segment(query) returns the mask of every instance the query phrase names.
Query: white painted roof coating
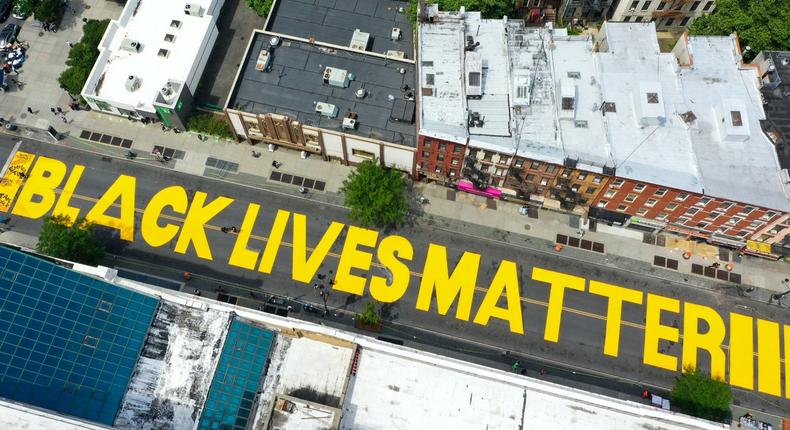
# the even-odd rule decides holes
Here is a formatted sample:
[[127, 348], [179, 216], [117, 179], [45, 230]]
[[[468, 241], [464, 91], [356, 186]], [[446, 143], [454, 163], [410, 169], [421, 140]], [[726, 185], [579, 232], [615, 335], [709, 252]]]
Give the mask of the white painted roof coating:
[[[216, 17], [224, 0], [195, 0], [183, 1], [139, 0], [128, 2], [120, 19], [112, 22], [108, 30], [102, 43], [110, 52], [106, 63], [97, 65], [91, 73], [101, 75], [93, 95], [124, 105], [153, 111], [152, 104], [161, 88], [170, 80], [188, 82], [201, 54], [205, 50], [206, 38], [215, 27]], [[204, 12], [202, 16], [191, 16], [184, 13], [186, 3], [201, 6]], [[126, 39], [139, 42], [141, 47], [138, 53], [120, 49]], [[125, 85], [130, 75], [140, 79], [140, 87], [134, 91], [128, 91]], [[174, 35], [173, 41], [165, 41], [166, 34]], [[171, 26], [173, 20], [180, 22], [180, 27]], [[167, 50], [167, 56], [159, 56], [162, 49]], [[112, 31], [114, 25], [118, 26], [116, 31]], [[197, 88], [191, 88], [193, 95]]]
[[[563, 31], [544, 28], [525, 28], [519, 21], [483, 20], [476, 12], [456, 13], [439, 12], [435, 23], [420, 23], [421, 63], [433, 62], [432, 72], [461, 91], [421, 96], [421, 134], [433, 136], [451, 135], [456, 142], [466, 142], [471, 147], [561, 164], [569, 157], [588, 170], [600, 172], [604, 166], [616, 168], [617, 176], [784, 211], [790, 210], [790, 187], [781, 184], [779, 164], [772, 144], [762, 132], [759, 121], [765, 118], [755, 70], [741, 65], [734, 38], [728, 37], [691, 37], [688, 44], [693, 60], [692, 67], [680, 67], [674, 53], [660, 53], [654, 23], [605, 23], [601, 30], [599, 52], [593, 52], [593, 42], [588, 36], [569, 36]], [[464, 39], [462, 32], [481, 44], [475, 50], [483, 59], [483, 98], [465, 100]], [[467, 127], [467, 112], [479, 112], [485, 123], [483, 127]], [[692, 111], [697, 119], [689, 124], [680, 115]], [[573, 109], [563, 109], [562, 99], [573, 97]], [[603, 112], [603, 103], [614, 104], [615, 112]], [[732, 119], [739, 117], [744, 124], [735, 126]], [[446, 33], [454, 36], [443, 39], [435, 36]]]

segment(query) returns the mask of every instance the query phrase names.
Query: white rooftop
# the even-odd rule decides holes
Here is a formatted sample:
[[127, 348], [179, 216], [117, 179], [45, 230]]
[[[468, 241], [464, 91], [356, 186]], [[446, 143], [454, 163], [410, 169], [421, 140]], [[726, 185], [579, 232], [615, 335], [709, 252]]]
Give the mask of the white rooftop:
[[[216, 34], [216, 18], [224, 0], [155, 1], [149, 0], [128, 0], [120, 18], [111, 22], [99, 48], [101, 53], [83, 92], [111, 102], [116, 106], [153, 111], [152, 103], [163, 86], [170, 80], [187, 83], [194, 96], [197, 81], [207, 59], [202, 57], [210, 53]], [[194, 16], [184, 13], [188, 2], [193, 10], [202, 8], [202, 16]], [[136, 77], [140, 87], [130, 92], [127, 87], [130, 76]], [[137, 52], [126, 49], [133, 42], [140, 48]]]

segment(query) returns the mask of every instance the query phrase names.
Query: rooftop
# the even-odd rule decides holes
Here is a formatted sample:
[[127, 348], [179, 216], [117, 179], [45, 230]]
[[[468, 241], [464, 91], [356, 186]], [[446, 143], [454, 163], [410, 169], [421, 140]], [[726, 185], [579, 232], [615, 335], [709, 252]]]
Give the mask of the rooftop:
[[[305, 124], [413, 147], [416, 143], [414, 123], [396, 121], [392, 119], [396, 113], [393, 108], [399, 100], [405, 100], [409, 94], [414, 95], [414, 64], [386, 59], [346, 50], [333, 49], [294, 40], [283, 39], [274, 51], [271, 70], [261, 71], [255, 69], [258, 53], [268, 48], [271, 35], [256, 32], [229, 103], [229, 107], [253, 113], [273, 113], [287, 115]], [[349, 77], [345, 87], [326, 84], [323, 79], [327, 67], [347, 72]], [[342, 129], [342, 121], [347, 111], [359, 114], [356, 130]], [[338, 110], [333, 118], [317, 113], [317, 103], [327, 103], [335, 106]], [[356, 93], [363, 87], [366, 93], [362, 99]], [[404, 91], [406, 84], [410, 88]]]
[[[403, 11], [408, 5], [408, 1], [387, 0], [278, 0], [268, 22], [267, 31], [305, 39], [313, 38], [318, 41], [344, 47], [350, 46], [355, 29], [370, 35], [367, 50], [381, 54], [391, 50], [404, 52], [407, 58], [413, 58], [413, 34], [410, 23]], [[392, 40], [392, 28], [401, 28], [400, 39]]]
[[[201, 55], [210, 51], [216, 36], [216, 16], [225, 1], [221, 0], [190, 0], [193, 9], [200, 9], [197, 15], [185, 14], [185, 2], [130, 0], [126, 4], [120, 18], [112, 21], [99, 47], [101, 54], [84, 89], [84, 93], [109, 100], [131, 109], [142, 108], [153, 112], [152, 103], [169, 80], [186, 83], [194, 94], [202, 67], [195, 65], [207, 61]], [[133, 90], [127, 89], [132, 83], [130, 76], [134, 78]]]
[[764, 51], [752, 62], [759, 64], [764, 75], [763, 79], [762, 94], [765, 100], [764, 108], [767, 118], [761, 122], [764, 128], [775, 144], [781, 167], [785, 169], [790, 169], [790, 51]]

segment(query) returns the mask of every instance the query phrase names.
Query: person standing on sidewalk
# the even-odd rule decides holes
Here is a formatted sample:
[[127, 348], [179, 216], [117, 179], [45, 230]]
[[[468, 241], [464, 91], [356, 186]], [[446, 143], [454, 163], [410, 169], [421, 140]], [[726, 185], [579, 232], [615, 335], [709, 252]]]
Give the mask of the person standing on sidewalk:
[[31, 107], [28, 106], [27, 108], [27, 112], [30, 114], [34, 114], [34, 112]]

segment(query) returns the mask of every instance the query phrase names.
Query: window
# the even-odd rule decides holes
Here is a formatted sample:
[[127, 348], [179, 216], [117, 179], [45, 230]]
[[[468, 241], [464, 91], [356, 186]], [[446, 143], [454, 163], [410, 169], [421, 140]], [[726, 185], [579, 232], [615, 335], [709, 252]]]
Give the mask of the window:
[[459, 165], [459, 159], [457, 158], [452, 158], [451, 163], [454, 167], [455, 166]]
[[669, 203], [666, 207], [665, 209], [670, 211], [674, 211], [678, 206], [678, 204], [674, 203]]
[[641, 9], [643, 11], [644, 11], [648, 10], [652, 2], [653, 1], [645, 1], [642, 6]]
[[562, 97], [562, 101], [561, 102], [563, 111], [564, 110], [573, 110], [574, 108], [574, 103], [575, 99], [572, 97]]
[[167, 42], [174, 42], [175, 39], [175, 35], [171, 34], [166, 34], [164, 38], [164, 41]]
[[526, 180], [531, 182], [532, 181], [535, 179], [535, 175], [533, 174], [529, 174], [526, 176]]
[[628, 205], [622, 204], [620, 204], [617, 208], [618, 211], [624, 211], [628, 210]]
[[523, 166], [524, 160], [522, 159], [517, 159], [515, 163], [515, 167], [520, 168]]
[[429, 168], [428, 162], [423, 161], [420, 165], [421, 169], [425, 169], [424, 170]]
[[665, 7], [667, 2], [664, 1], [660, 1], [657, 7], [657, 10], [664, 10]]
[[534, 170], [538, 170], [540, 166], [540, 162], [534, 161], [531, 164], [530, 168]]
[[578, 192], [580, 187], [580, 186], [576, 184], [572, 186], [571, 189], [574, 193]]
[[427, 151], [423, 151], [422, 154], [423, 158], [430, 158], [431, 153]]
[[631, 18], [631, 16], [625, 16], [623, 20], [623, 22], [630, 22]]
[[766, 221], [770, 220], [772, 218], [777, 215], [777, 213], [772, 211], [768, 211], [763, 216], [762, 215], [760, 219]]
[[568, 72], [567, 73], [567, 77], [573, 79], [580, 79], [581, 77], [581, 76], [579, 72], [571, 71]]
[[763, 225], [764, 223], [760, 221], [754, 221], [750, 223], [749, 228], [750, 228], [754, 229], [759, 227]]
[[739, 214], [743, 214], [746, 215], [751, 213], [755, 208], [750, 206], [745, 206], [741, 211], [740, 209]]
[[596, 175], [594, 179], [593, 178], [593, 183], [596, 184], [600, 184], [602, 181], [603, 177], [601, 176]]
[[547, 165], [546, 170], [547, 173], [552, 173], [556, 170], [556, 166], [552, 165]]
[[616, 191], [612, 190], [607, 190], [604, 195], [604, 197], [609, 198], [611, 198], [615, 196], [616, 195]]
[[707, 2], [703, 8], [703, 11], [708, 11], [713, 5], [714, 1], [712, 0], [711, 0]]
[[667, 189], [665, 188], [660, 188], [655, 191], [654, 195], [659, 196], [659, 197], [663, 196], [667, 193]]
[[735, 126], [741, 126], [743, 125], [742, 116], [740, 111], [730, 111], [731, 120], [734, 127]]
[[423, 141], [423, 145], [424, 149], [427, 149], [431, 148], [432, 141], [430, 139], [426, 139]]
[[692, 11], [694, 11], [699, 7], [700, 1], [694, 1], [691, 6], [689, 10]]
[[720, 212], [711, 212], [706, 218], [706, 219], [713, 220], [717, 219], [718, 217], [722, 215], [722, 213]]
[[648, 212], [648, 210], [643, 208], [641, 208], [635, 213], [639, 216], [643, 216], [647, 214]]
[[707, 197], [703, 197], [699, 199], [695, 205], [704, 207], [705, 206], [711, 201], [711, 199]]
[[352, 155], [361, 158], [368, 160], [373, 160], [376, 156], [371, 152], [361, 150], [352, 148]]
[[695, 207], [690, 207], [692, 208], [688, 208], [688, 211], [687, 209], [686, 214], [693, 215], [699, 212], [700, 209]]
[[427, 75], [426, 73], [426, 78], [425, 85], [428, 86], [434, 86], [435, 84], [435, 74], [428, 73]]
[[734, 216], [733, 216], [725, 223], [728, 225], [735, 225], [741, 222], [743, 219], [742, 217]]
[[548, 178], [543, 177], [540, 181], [540, 185], [545, 186], [548, 184]]
[[509, 162], [510, 161], [508, 156], [501, 156], [499, 162], [501, 164], [508, 164]]
[[484, 151], [484, 155], [483, 159], [487, 161], [491, 161], [493, 156], [493, 154], [492, 152]]
[[446, 144], [444, 143], [440, 143], [438, 149], [441, 151], [445, 151], [446, 149]]
[[498, 168], [495, 170], [495, 174], [499, 176], [502, 176], [504, 173], [504, 169], [500, 168]]
[[746, 231], [741, 231], [737, 233], [736, 236], [740, 237], [744, 237], [748, 235], [748, 232]]
[[733, 204], [732, 202], [722, 202], [719, 207], [720, 209], [725, 210], [730, 208]]
[[624, 200], [627, 202], [631, 203], [635, 201], [637, 197], [637, 195], [635, 194], [628, 194], [625, 198]]
[[612, 183], [611, 187], [615, 188], [619, 188], [624, 184], [624, 180], [622, 179], [617, 179]]
[[668, 218], [668, 214], [666, 213], [659, 213], [656, 217], [657, 220], [663, 221], [667, 219]]
[[462, 149], [463, 148], [459, 145], [454, 145], [453, 148], [452, 152], [455, 153], [460, 153]]
[[646, 187], [646, 185], [641, 183], [639, 183], [634, 186], [634, 191], [638, 192], [642, 192]]
[[687, 199], [689, 195], [686, 193], [679, 193], [675, 198], [675, 200], [680, 201], [684, 201]]
[[673, 26], [674, 22], [674, 20], [673, 18], [669, 18], [668, 20], [667, 18], [665, 25], [668, 27]]
[[631, 4], [630, 9], [636, 9], [638, 7], [639, 1], [633, 1]]
[[596, 190], [596, 188], [594, 187], [588, 187], [586, 191], [587, 194], [593, 194]]
[[703, 229], [709, 226], [710, 223], [702, 221], [702, 222], [697, 223], [696, 226], [698, 228]]
[[580, 172], [577, 178], [578, 180], [582, 180], [582, 181], [586, 179], [587, 175], [587, 174], [582, 172], [581, 174]]
[[680, 25], [681, 27], [685, 27], [688, 22], [690, 18], [691, 17], [685, 17], [681, 20]]
[[655, 199], [651, 198], [646, 201], [645, 206], [650, 207], [654, 207], [658, 201]]
[[687, 217], [681, 217], [677, 219], [676, 223], [679, 224], [684, 224], [688, 222], [689, 220], [689, 218]]
[[643, 18], [642, 16], [636, 16], [634, 21], [638, 23], [641, 22], [642, 22]]
[[608, 201], [602, 200], [598, 202], [597, 206], [600, 207], [605, 207], [608, 203]]
[[445, 157], [443, 153], [439, 153], [437, 157], [438, 162], [439, 161], [443, 161]]

